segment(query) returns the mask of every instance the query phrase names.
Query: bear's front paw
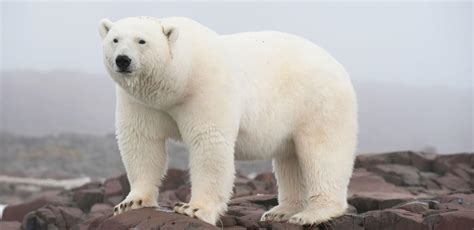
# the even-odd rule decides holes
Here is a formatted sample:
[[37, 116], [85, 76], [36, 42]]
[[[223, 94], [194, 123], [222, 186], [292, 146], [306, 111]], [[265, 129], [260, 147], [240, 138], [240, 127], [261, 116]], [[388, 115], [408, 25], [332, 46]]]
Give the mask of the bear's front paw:
[[208, 223], [215, 225], [218, 214], [216, 211], [213, 211], [205, 207], [194, 204], [188, 203], [190, 204], [186, 203], [178, 202], [174, 207], [174, 212], [187, 215], [187, 216], [199, 219]]
[[114, 207], [114, 215], [117, 215], [124, 212], [129, 210], [142, 208], [147, 207], [158, 207], [157, 201], [154, 199], [149, 198], [145, 197], [136, 196], [132, 196], [128, 195], [126, 199], [119, 204]]

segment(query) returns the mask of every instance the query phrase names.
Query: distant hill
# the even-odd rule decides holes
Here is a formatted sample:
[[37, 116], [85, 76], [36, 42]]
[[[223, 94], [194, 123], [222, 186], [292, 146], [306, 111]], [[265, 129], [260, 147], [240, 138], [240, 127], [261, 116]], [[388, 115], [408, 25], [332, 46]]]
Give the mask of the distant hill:
[[[473, 107], [472, 90], [467, 85], [465, 89], [458, 89], [441, 86], [435, 87], [417, 87], [392, 83], [370, 82], [359, 81], [355, 79], [354, 84], [359, 97], [360, 127], [359, 152], [378, 152], [405, 149], [444, 152], [457, 152], [473, 150]], [[76, 133], [102, 135], [113, 132], [115, 100], [115, 87], [113, 81], [106, 75], [94, 75], [70, 71], [37, 72], [33, 71], [1, 72], [1, 130], [21, 135], [31, 135], [38, 136], [63, 133]]]

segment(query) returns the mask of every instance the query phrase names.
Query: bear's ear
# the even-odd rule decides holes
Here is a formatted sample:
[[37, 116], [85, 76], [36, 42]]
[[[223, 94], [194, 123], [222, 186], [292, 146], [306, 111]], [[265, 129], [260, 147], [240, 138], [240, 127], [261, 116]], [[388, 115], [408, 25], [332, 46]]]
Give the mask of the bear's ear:
[[99, 30], [101, 38], [104, 39], [111, 28], [112, 28], [113, 24], [109, 19], [105, 18], [106, 19], [102, 19], [99, 23]]
[[179, 33], [179, 31], [177, 27], [170, 25], [162, 25], [164, 35], [167, 37], [168, 43], [169, 51], [171, 58], [173, 58], [174, 48], [175, 42], [177, 41]]
[[175, 27], [171, 25], [163, 25], [163, 32], [168, 39], [168, 41], [170, 44], [175, 42], [178, 38], [179, 31], [178, 28]]

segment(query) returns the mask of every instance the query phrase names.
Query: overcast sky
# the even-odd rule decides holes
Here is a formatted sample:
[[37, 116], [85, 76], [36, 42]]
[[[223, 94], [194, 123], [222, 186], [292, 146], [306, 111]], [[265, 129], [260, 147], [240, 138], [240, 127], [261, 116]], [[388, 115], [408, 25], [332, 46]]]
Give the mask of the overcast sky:
[[115, 20], [129, 16], [145, 15], [158, 17], [179, 16], [190, 17], [222, 34], [261, 30], [276, 30], [300, 35], [318, 44], [326, 49], [342, 63], [355, 80], [395, 81], [415, 85], [442, 85], [467, 88], [472, 86], [472, 30], [472, 5], [471, 1], [455, 2], [428, 2], [415, 3], [403, 2], [381, 3], [373, 2], [331, 2], [295, 3], [286, 2], [272, 3], [233, 3], [203, 2], [186, 3], [120, 2], [80, 3], [38, 2], [34, 3], [22, 2], [2, 2], [1, 51], [1, 70], [29, 69], [38, 70], [68, 69], [94, 73], [105, 73], [101, 56], [101, 48], [97, 25], [99, 20], [106, 17]]

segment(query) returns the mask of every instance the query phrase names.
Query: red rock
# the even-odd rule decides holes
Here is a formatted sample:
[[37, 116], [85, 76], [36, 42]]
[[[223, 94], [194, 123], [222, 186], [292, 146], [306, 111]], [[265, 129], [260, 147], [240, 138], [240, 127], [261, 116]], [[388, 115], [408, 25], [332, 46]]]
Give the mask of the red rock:
[[379, 154], [366, 154], [357, 156], [355, 163], [355, 168], [361, 168], [370, 169], [380, 164], [392, 164], [407, 165], [412, 166], [416, 168], [421, 171], [431, 171], [433, 167], [434, 162], [438, 155], [430, 153], [426, 153], [407, 151], [403, 151], [399, 152], [394, 152]]
[[226, 214], [229, 215], [236, 217], [239, 217], [251, 214], [259, 213], [263, 213], [265, 209], [261, 206], [248, 206], [248, 204], [244, 204], [241, 206], [237, 205], [229, 206]]
[[[322, 223], [321, 228], [313, 228], [316, 229], [322, 229], [341, 230], [349, 230], [347, 229], [354, 230], [364, 230], [363, 225], [363, 217], [353, 214], [346, 214], [342, 216], [332, 220], [327, 224], [323, 224]], [[327, 226], [329, 227], [324, 227]]]
[[474, 154], [470, 153], [462, 153], [462, 154], [440, 155], [437, 157], [433, 164], [433, 170], [439, 174], [443, 175], [444, 174], [451, 171], [456, 168], [460, 166], [458, 165], [463, 165], [468, 166], [468, 168], [472, 168], [474, 164]]
[[446, 174], [442, 176], [435, 179], [435, 181], [443, 187], [451, 190], [466, 190], [471, 188], [471, 187], [468, 182], [463, 179], [460, 177], [453, 175], [455, 174], [450, 173], [446, 173]]
[[119, 179], [117, 178], [111, 178], [113, 179], [109, 179], [104, 182], [105, 198], [106, 199], [110, 197], [117, 196], [125, 196], [122, 191], [122, 187]]
[[[177, 202], [181, 202], [181, 201], [177, 196], [175, 191], [173, 190], [168, 190], [159, 193], [159, 204], [160, 206], [169, 207], [173, 207]], [[187, 194], [186, 195], [187, 197]]]
[[259, 223], [260, 221], [261, 216], [263, 213], [263, 212], [261, 213], [255, 213], [239, 217], [236, 217], [236, 222], [237, 220], [238, 225], [245, 227], [248, 229], [259, 229], [260, 227]]
[[227, 230], [247, 230], [247, 228], [240, 226], [231, 226], [229, 227], [225, 227], [222, 229]]
[[401, 193], [365, 193], [363, 196], [359, 195], [355, 195], [349, 198], [348, 203], [356, 208], [358, 213], [362, 213], [373, 210], [377, 210], [389, 208], [401, 203], [414, 199], [414, 196]]
[[[266, 224], [261, 224], [264, 229], [281, 230], [302, 230], [306, 228], [305, 227], [293, 224], [287, 223], [273, 222], [269, 222]], [[307, 227], [306, 227], [307, 230], [309, 228]]]
[[190, 199], [191, 191], [191, 187], [189, 186], [180, 186], [176, 191], [176, 197], [180, 200], [178, 201], [184, 202], [188, 202]]
[[188, 173], [186, 171], [177, 169], [169, 169], [167, 172], [166, 176], [163, 181], [161, 186], [160, 187], [160, 191], [164, 191], [177, 189], [181, 186], [186, 184], [186, 183], [189, 179]]
[[398, 205], [395, 207], [393, 208], [401, 209], [414, 213], [418, 214], [422, 214], [427, 212], [429, 208], [429, 202], [424, 201], [420, 201], [416, 200], [417, 201], [411, 201]]
[[254, 178], [255, 181], [259, 181], [264, 183], [266, 193], [270, 194], [274, 194], [277, 193], [277, 186], [276, 179], [273, 173], [271, 172], [265, 172], [267, 173], [262, 173], [258, 175]]
[[226, 215], [225, 215], [220, 218], [220, 221], [218, 221], [217, 226], [223, 227], [227, 227], [236, 225], [237, 223], [237, 222], [234, 216]]
[[14, 205], [10, 205], [5, 208], [3, 212], [2, 221], [16, 221], [21, 222], [26, 214], [30, 212], [38, 209], [48, 204], [58, 204], [66, 202], [63, 198], [56, 196], [43, 196], [39, 198], [32, 201], [20, 204]]
[[91, 208], [90, 210], [91, 214], [93, 212], [110, 212], [108, 211], [112, 212], [112, 208], [113, 208], [111, 205], [102, 203], [96, 203], [98, 204], [94, 204]]
[[88, 212], [93, 205], [97, 203], [102, 203], [104, 200], [104, 193], [103, 189], [99, 188], [93, 188], [91, 189], [85, 189], [77, 191], [74, 193], [73, 198], [79, 208], [84, 211]]
[[272, 207], [278, 205], [277, 195], [275, 194], [259, 194], [250, 196], [242, 197], [241, 197], [231, 200], [228, 205], [232, 205], [236, 204], [241, 205], [251, 203], [261, 205], [268, 207]]
[[219, 229], [218, 228], [197, 219], [183, 215], [170, 212], [159, 211], [152, 208], [145, 208], [141, 209], [128, 211], [122, 214], [108, 218], [97, 227], [98, 230], [105, 230], [112, 229], [117, 230], [134, 228], [139, 229], [147, 229], [156, 228], [158, 225], [162, 229]]
[[90, 182], [83, 185], [79, 187], [71, 189], [71, 191], [77, 191], [89, 189], [94, 189], [102, 187], [102, 183], [95, 181], [91, 182]]
[[0, 221], [0, 229], [3, 230], [20, 230], [21, 228], [21, 223], [16, 221]]
[[474, 229], [474, 210], [455, 210], [453, 211], [445, 212], [438, 215], [432, 215], [425, 218], [424, 224], [428, 226], [429, 229], [441, 229], [464, 230], [470, 230]]
[[125, 199], [124, 198], [121, 194], [120, 196], [116, 196], [108, 197], [108, 198], [104, 200], [104, 202], [113, 206], [117, 205], [118, 204]]
[[367, 195], [370, 196], [374, 194], [379, 194], [378, 197], [383, 197], [385, 193], [392, 194], [396, 193], [399, 194], [403, 194], [410, 195], [410, 191], [409, 193], [405, 188], [395, 186], [394, 184], [388, 183], [382, 177], [378, 175], [373, 172], [369, 172], [364, 169], [355, 169], [352, 176], [349, 186], [349, 192], [350, 196], [355, 195], [363, 196]]
[[27, 229], [70, 229], [75, 225], [82, 219], [83, 215], [81, 209], [68, 207], [51, 205], [47, 205], [37, 210], [29, 213], [28, 213], [23, 220], [23, 227]]
[[[230, 229], [348, 229], [356, 230], [369, 229], [400, 229], [404, 230], [417, 229], [469, 229], [473, 228], [474, 196], [474, 168], [474, 157], [465, 154], [441, 156], [412, 152], [396, 152], [387, 154], [358, 156], [355, 170], [350, 182], [348, 202], [351, 204], [345, 214], [328, 222], [312, 227], [273, 222], [259, 222], [261, 215], [267, 210], [278, 205], [277, 194], [268, 194], [276, 192], [276, 183], [272, 173], [262, 173], [253, 180], [243, 175], [238, 174], [235, 181], [235, 196], [229, 203], [227, 212], [218, 224], [219, 228]], [[62, 200], [51, 205], [51, 200], [25, 205], [25, 209], [10, 209], [16, 206], [10, 206], [4, 211], [7, 218], [15, 217], [17, 212], [20, 217], [31, 210], [23, 223], [23, 229], [33, 228], [38, 229], [48, 228], [67, 229], [127, 229], [131, 228], [142, 229], [158, 228], [163, 229], [219, 229], [201, 221], [178, 214], [149, 208], [129, 211], [117, 216], [112, 215], [112, 206], [121, 201], [130, 189], [125, 175], [107, 180], [104, 184], [90, 183], [70, 191], [65, 191], [56, 197]], [[190, 197], [190, 186], [187, 182], [186, 175], [180, 170], [170, 170], [159, 197], [160, 206], [170, 208], [178, 201], [188, 201]], [[89, 213], [84, 214], [76, 207], [80, 207]], [[268, 195], [255, 195], [260, 193]], [[5, 226], [2, 221], [0, 226]]]
[[117, 178], [119, 179], [122, 189], [122, 193], [123, 197], [127, 196], [129, 194], [130, 190], [130, 185], [127, 177], [126, 174], [123, 174]]
[[238, 176], [234, 181], [233, 196], [233, 198], [251, 195], [254, 193], [255, 187], [251, 184], [249, 184], [250, 181], [252, 181], [248, 178], [242, 176]]
[[375, 166], [373, 170], [378, 174], [382, 176], [386, 181], [396, 185], [405, 186], [420, 186], [420, 178], [418, 169], [412, 166], [403, 165], [395, 164], [384, 164]]
[[77, 228], [75, 229], [84, 230], [88, 230], [97, 229], [98, 226], [106, 220], [112, 216], [113, 216], [113, 212], [111, 211], [107, 213], [105, 213], [95, 212], [90, 214], [84, 221], [82, 221], [75, 226]]
[[378, 210], [369, 212], [364, 215], [363, 228], [369, 230], [382, 230], [386, 229], [395, 230], [408, 230], [412, 229], [421, 230], [427, 230], [429, 229], [427, 225], [423, 223], [422, 215], [412, 213], [408, 211], [399, 209], [395, 210], [391, 209], [382, 211]]

